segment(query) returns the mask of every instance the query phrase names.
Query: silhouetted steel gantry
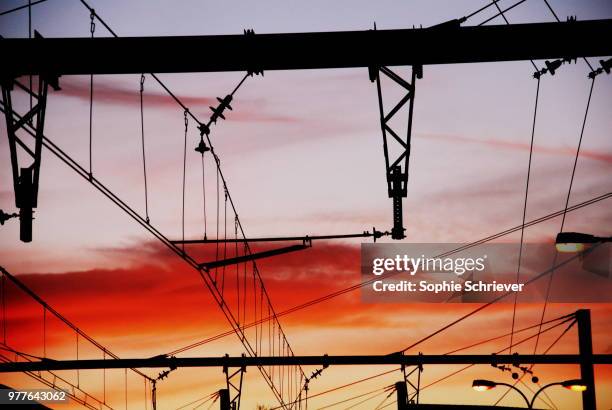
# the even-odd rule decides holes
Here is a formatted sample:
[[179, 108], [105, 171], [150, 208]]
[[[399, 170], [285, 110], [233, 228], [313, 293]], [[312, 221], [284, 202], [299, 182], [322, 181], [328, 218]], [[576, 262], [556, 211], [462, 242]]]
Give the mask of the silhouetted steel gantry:
[[[36, 208], [40, 165], [40, 151], [48, 86], [59, 92], [59, 76], [85, 74], [121, 74], [150, 72], [157, 73], [242, 71], [259, 74], [267, 70], [287, 70], [368, 67], [370, 80], [377, 83], [389, 198], [393, 198], [393, 226], [390, 233], [395, 240], [404, 238], [402, 199], [407, 196], [408, 166], [416, 78], [422, 78], [424, 65], [547, 59], [573, 59], [579, 57], [612, 56], [612, 20], [599, 20], [461, 27], [461, 20], [453, 20], [433, 27], [416, 29], [274, 34], [256, 34], [250, 29], [242, 35], [109, 38], [43, 38], [39, 34], [32, 39], [0, 39], [0, 55], [4, 56], [1, 77], [17, 208], [20, 208], [21, 240], [31, 241], [32, 208]], [[11, 91], [16, 84], [15, 79], [25, 75], [40, 75], [38, 91], [26, 90], [37, 102], [27, 114], [20, 118], [12, 116]], [[381, 73], [405, 90], [405, 96], [387, 113], [383, 111], [380, 78]], [[32, 152], [15, 137], [16, 131], [35, 119], [36, 149]], [[391, 128], [389, 121], [407, 102], [409, 106], [407, 133], [402, 137]], [[20, 167], [17, 156], [17, 144], [34, 158], [30, 166]], [[391, 70], [390, 66], [413, 66], [410, 81], [405, 80]], [[610, 71], [610, 62], [602, 61], [599, 70]], [[196, 51], [215, 49], [214, 57]], [[392, 144], [398, 146], [393, 155]]]
[[[44, 124], [48, 87], [61, 92], [59, 79], [62, 75], [239, 71], [262, 73], [266, 70], [288, 70], [363, 67], [368, 69], [369, 79], [377, 85], [388, 194], [393, 200], [393, 224], [391, 235], [395, 240], [404, 238], [402, 199], [407, 196], [408, 168], [416, 80], [422, 77], [424, 65], [547, 59], [560, 59], [546, 65], [551, 67], [573, 58], [612, 55], [612, 20], [575, 21], [494, 26], [461, 27], [461, 20], [454, 20], [431, 28], [400, 30], [374, 30], [342, 32], [277, 34], [256, 34], [246, 30], [244, 35], [210, 36], [121, 38], [44, 38], [38, 34], [32, 39], [0, 39], [0, 52], [5, 58], [1, 67], [2, 109], [6, 118], [16, 203], [21, 225], [21, 241], [31, 242], [33, 209], [37, 207], [37, 198], [42, 146], [46, 146], [44, 140]], [[585, 382], [593, 387], [592, 365], [600, 360], [609, 363], [609, 358], [594, 355], [581, 349], [581, 355], [556, 359], [580, 364]], [[405, 91], [404, 97], [387, 113], [383, 108], [381, 73]], [[26, 114], [19, 116], [13, 109], [11, 96], [15, 86], [30, 95], [35, 102]], [[325, 364], [326, 359], [310, 359], [294, 356], [279, 357], [241, 357], [241, 368], [247, 365], [246, 360], [272, 360], [269, 365], [283, 365], [278, 360], [294, 360], [294, 364]], [[407, 103], [408, 109], [406, 134], [401, 136], [391, 127], [390, 121]], [[24, 87], [17, 79], [26, 75], [37, 76], [37, 90]], [[23, 129], [34, 137], [35, 149], [30, 149], [16, 134]], [[392, 66], [411, 66], [412, 72], [408, 81], [391, 70]], [[594, 388], [589, 388], [583, 395], [584, 408], [595, 407]], [[24, 167], [19, 162], [18, 147], [32, 158], [32, 163]], [[490, 356], [469, 356], [469, 363], [492, 361]], [[598, 72], [610, 72], [610, 60], [601, 60]], [[451, 364], [450, 355], [427, 359]], [[195, 50], [216, 50], [214, 59]], [[60, 362], [46, 360], [38, 366], [60, 366]], [[527, 363], [535, 363], [539, 358], [531, 356], [520, 359]], [[250, 254], [239, 261], [255, 260], [258, 254]], [[390, 356], [384, 360], [407, 360], [408, 356], [400, 355], [403, 359]], [[219, 100], [223, 106], [229, 108], [230, 99]], [[366, 361], [376, 363], [383, 359], [369, 357]], [[194, 268], [207, 269], [212, 267], [199, 265], [194, 262]], [[19, 363], [2, 365], [5, 371]], [[587, 333], [584, 329], [580, 333], [590, 338], [590, 325]], [[377, 231], [362, 234], [376, 237]], [[169, 360], [174, 359], [161, 357], [154, 360]], [[169, 241], [174, 246], [182, 241]], [[228, 259], [225, 264], [237, 261]]]

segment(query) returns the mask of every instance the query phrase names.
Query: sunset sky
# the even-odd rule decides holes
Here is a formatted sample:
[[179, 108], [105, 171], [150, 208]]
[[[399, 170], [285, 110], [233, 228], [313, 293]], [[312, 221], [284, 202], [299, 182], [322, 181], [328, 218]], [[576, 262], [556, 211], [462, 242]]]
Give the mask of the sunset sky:
[[[235, 96], [232, 111], [212, 128], [211, 138], [247, 236], [341, 234], [391, 229], [391, 200], [387, 197], [376, 89], [365, 69], [350, 69], [268, 72], [248, 79]], [[31, 244], [19, 242], [19, 226], [13, 219], [0, 228], [0, 265], [17, 276], [60, 313], [120, 357], [147, 357], [167, 352], [231, 329], [197, 274], [103, 196], [50, 153], [43, 150], [39, 199]], [[536, 83], [530, 62], [426, 66], [416, 89], [408, 198], [404, 201], [405, 243], [467, 243], [521, 224]], [[487, 1], [344, 1], [184, 2], [92, 0], [91, 5], [120, 36], [239, 34], [249, 27], [260, 33], [355, 30], [425, 27], [469, 14]], [[385, 354], [399, 350], [476, 307], [468, 304], [365, 304], [357, 291], [280, 318], [295, 354]], [[590, 85], [586, 63], [580, 60], [542, 79], [526, 220], [563, 209]], [[140, 135], [139, 74], [94, 77], [93, 172], [96, 177], [144, 216], [144, 195]], [[151, 224], [170, 238], [180, 238], [183, 153], [183, 111], [148, 75], [145, 82], [144, 111]], [[281, 311], [360, 282], [360, 240], [316, 243], [311, 249], [257, 263], [275, 309]], [[604, 74], [597, 77], [570, 200], [572, 205], [612, 191], [612, 99], [612, 78]], [[82, 165], [88, 167], [89, 76], [61, 77], [62, 90], [49, 92], [45, 134]], [[407, 353], [440, 354], [511, 330], [512, 303], [499, 303]], [[202, 122], [210, 116], [209, 106], [232, 90], [244, 73], [227, 73], [159, 75]], [[158, 409], [175, 408], [221, 389], [225, 381], [221, 369], [179, 369], [158, 384]], [[89, 12], [76, 0], [51, 0], [33, 7], [33, 27], [46, 37], [89, 37]], [[501, 392], [475, 393], [469, 386], [476, 377], [511, 382], [510, 374], [485, 366], [477, 366], [422, 391], [421, 402], [493, 404]], [[8, 296], [7, 333], [14, 349], [42, 356], [42, 309], [14, 288]], [[192, 120], [189, 125], [187, 151], [186, 237], [201, 238], [204, 232], [200, 155], [192, 151], [200, 138]], [[612, 354], [612, 304], [550, 304], [547, 309], [547, 320], [583, 307], [592, 309], [595, 352]], [[612, 209], [608, 199], [568, 214], [564, 230], [610, 236]], [[331, 367], [311, 383], [310, 395], [391, 369], [387, 367]], [[550, 2], [562, 20], [573, 14], [580, 20], [612, 18], [610, 2], [555, 0]], [[392, 384], [402, 378], [399, 371], [310, 400], [309, 408], [318, 408]], [[5, 121], [0, 122], [0, 210], [15, 211]], [[74, 359], [74, 334], [57, 323], [48, 328], [47, 356], [59, 359]], [[274, 398], [255, 368], [246, 374], [243, 402], [245, 410], [260, 404], [275, 406]], [[506, 14], [512, 23], [554, 20], [543, 0], [530, 0]], [[240, 355], [245, 349], [233, 334], [180, 355], [189, 356]], [[206, 180], [208, 238], [216, 236], [214, 164], [207, 155]], [[0, 17], [0, 36], [27, 37], [27, 10]], [[525, 242], [552, 242], [560, 227], [561, 217], [526, 229]], [[599, 407], [612, 408], [612, 367], [596, 368]], [[542, 383], [578, 377], [578, 366], [536, 366]], [[118, 408], [124, 407], [123, 371], [107, 371], [107, 394]], [[519, 304], [516, 328], [538, 323], [543, 304]], [[572, 409], [580, 404], [580, 396], [559, 388], [547, 392], [559, 408]], [[144, 408], [142, 380], [129, 376], [129, 408]], [[452, 366], [429, 366], [422, 375], [424, 385], [460, 368]], [[82, 381], [94, 393], [102, 392], [102, 371], [82, 372]], [[550, 352], [576, 353], [575, 327]], [[20, 387], [37, 386], [26, 376], [0, 374], [0, 383]], [[505, 339], [466, 351], [484, 355], [502, 349], [509, 341]], [[561, 333], [562, 327], [541, 337], [539, 353]], [[214, 50], [195, 50], [184, 58], [216, 58]], [[510, 393], [501, 404], [521, 406], [521, 398]], [[464, 24], [475, 25], [492, 15], [492, 8]], [[213, 250], [193, 248], [200, 261], [208, 260]], [[384, 394], [355, 408], [370, 409], [384, 399]], [[519, 243], [520, 232], [500, 238], [500, 242]], [[388, 102], [400, 97], [396, 89], [385, 87]], [[515, 350], [533, 354], [533, 339]], [[19, 5], [24, 1], [2, 1], [0, 11]], [[397, 53], [410, 53], [410, 44], [397, 44]], [[15, 96], [20, 113], [26, 109], [26, 99]], [[83, 347], [80, 357], [94, 356], [99, 353]], [[109, 36], [99, 23], [95, 36]], [[232, 215], [227, 230], [234, 236]], [[67, 379], [75, 379], [75, 372], [64, 372]]]

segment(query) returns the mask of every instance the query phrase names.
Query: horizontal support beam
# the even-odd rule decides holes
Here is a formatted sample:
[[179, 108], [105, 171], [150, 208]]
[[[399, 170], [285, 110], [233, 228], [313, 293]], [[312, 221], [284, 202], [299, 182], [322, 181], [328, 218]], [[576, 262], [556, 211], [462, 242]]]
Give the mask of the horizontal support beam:
[[[312, 366], [331, 365], [446, 365], [471, 364], [545, 364], [557, 365], [564, 364], [579, 364], [583, 359], [580, 355], [566, 354], [534, 355], [409, 355], [394, 354], [390, 355], [324, 356], [252, 357], [201, 357], [181, 358], [161, 356], [137, 359], [77, 360], [58, 361], [47, 359], [34, 362], [0, 363], [0, 373], [5, 372], [40, 371], [57, 370], [131, 368], [226, 367], [277, 366], [314, 365]], [[596, 354], [591, 356], [593, 364], [612, 364], [612, 354]]]
[[488, 62], [575, 57], [606, 56], [612, 55], [612, 20], [580, 21], [460, 27], [458, 23], [417, 29], [271, 34], [156, 37], [0, 39], [0, 55], [5, 56], [2, 65], [2, 72], [12, 76], [43, 73], [60, 75], [201, 72], [315, 69]]
[[287, 253], [306, 249], [310, 247], [310, 245], [303, 244], [301, 245], [294, 245], [276, 249], [254, 253], [251, 253], [241, 256], [213, 261], [200, 264], [199, 266], [205, 269], [211, 269], [236, 264], [279, 255]]
[[322, 235], [308, 236], [276, 237], [244, 238], [233, 239], [235, 238], [203, 239], [179, 240], [173, 240], [172, 244], [203, 244], [226, 243], [263, 242], [278, 242], [297, 241], [308, 242], [316, 240], [348, 239], [355, 238], [365, 238], [374, 237], [376, 241], [383, 236], [388, 236], [389, 232], [382, 232], [374, 230], [374, 233], [367, 231], [357, 234]]

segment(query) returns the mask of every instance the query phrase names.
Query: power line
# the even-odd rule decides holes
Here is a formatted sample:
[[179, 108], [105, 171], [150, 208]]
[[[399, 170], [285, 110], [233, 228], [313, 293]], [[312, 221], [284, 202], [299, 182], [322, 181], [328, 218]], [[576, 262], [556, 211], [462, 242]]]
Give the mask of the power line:
[[[583, 137], [593, 91], [595, 82], [595, 77], [592, 77], [588, 98], [578, 144], [574, 161], [564, 208], [560, 230], [562, 233], [564, 226], [568, 207], [576, 169]], [[544, 319], [546, 311], [551, 288], [552, 282], [554, 275], [554, 269], [549, 278], [548, 282], [541, 316], [540, 321], [542, 322]], [[534, 355], [537, 350], [539, 339], [536, 339], [534, 350]], [[558, 252], [556, 251], [553, 264], [557, 261]]]
[[142, 148], [143, 168], [144, 182], [145, 204], [145, 208], [146, 222], [149, 223], [150, 222], [148, 205], [148, 198], [147, 175], [145, 144], [144, 121], [144, 114], [143, 95], [144, 91], [145, 75], [141, 73], [140, 82], [140, 105], [141, 127], [141, 138]]
[[[376, 393], [380, 394], [384, 393], [384, 387], [383, 389], [379, 388], [376, 389], [365, 393], [360, 394], [356, 396], [353, 396], [343, 400], [335, 402], [331, 404], [320, 407], [319, 408], [318, 410], [321, 410], [332, 407], [349, 402], [350, 401], [358, 399]], [[363, 402], [358, 402], [360, 403], [356, 403], [356, 404], [360, 404]], [[376, 395], [371, 398], [378, 396]]]
[[512, 9], [525, 2], [527, 0], [521, 0], [516, 3], [503, 10], [500, 10], [498, 13], [482, 22], [477, 25], [481, 26], [491, 21], [499, 16], [503, 16], [503, 14]]
[[[92, 162], [92, 154], [93, 132], [93, 96], [94, 92], [93, 81], [93, 74], [90, 74], [90, 93], [89, 116], [89, 178], [91, 179], [93, 175]], [[90, 29], [91, 39], [95, 38], [94, 37], [95, 29], [95, 13], [92, 8], [90, 11]]]
[[[548, 0], [544, 0], [544, 2], [556, 20], [557, 22], [561, 22], [561, 21], [558, 16], [555, 12], [553, 8], [551, 6]], [[585, 57], [581, 57], [590, 69], [592, 71], [594, 70], [593, 66], [590, 63]]]
[[[327, 390], [309, 397], [311, 398], [323, 395], [348, 387], [392, 373], [402, 369], [400, 368], [380, 373], [364, 378], [358, 379], [352, 382], [333, 388]], [[545, 322], [547, 323], [560, 322], [550, 326], [543, 330], [538, 330], [538, 334], [545, 333], [562, 325], [572, 320], [572, 326], [575, 322], [574, 313]], [[435, 381], [425, 386], [420, 390], [427, 388], [471, 367], [475, 364], [471, 364], [461, 369]], [[487, 339], [470, 346], [445, 353], [444, 355], [450, 355], [458, 351], [462, 350], [482, 344], [507, 336], [507, 334], [491, 339]], [[534, 338], [537, 335], [531, 335], [515, 343], [514, 347]], [[534, 325], [520, 330], [521, 331], [532, 329], [539, 326], [539, 324]], [[509, 348], [504, 346], [504, 348], [495, 352], [498, 354]], [[358, 398], [354, 396], [352, 399], [348, 399], [343, 402]], [[270, 409], [275, 410], [278, 408]], [[300, 401], [296, 401], [294, 404]]]
[[[410, 349], [433, 337], [479, 312], [511, 294], [516, 293], [513, 291], [509, 291], [482, 305], [457, 319], [442, 327], [430, 334], [418, 340], [407, 347], [399, 351], [401, 353], [405, 352]], [[592, 252], [597, 246], [594, 246], [583, 254], [577, 254], [542, 272], [523, 284], [527, 285], [536, 281], [543, 277], [552, 273], [557, 269], [568, 264], [576, 259], [581, 258], [588, 252]]]
[[[170, 240], [154, 227], [146, 222], [141, 216], [97, 179], [93, 177], [90, 178], [88, 172], [56, 145], [47, 137], [42, 135], [42, 144], [46, 148], [63, 162], [97, 189], [133, 219], [152, 234], [173, 252], [195, 269], [203, 280], [205, 285], [209, 290], [215, 301], [221, 308], [222, 312], [245, 347], [250, 354], [255, 355], [256, 353], [252, 346], [238, 325], [234, 316], [224, 303], [219, 292], [215, 287], [211, 285], [212, 279], [208, 271], [200, 267], [197, 261], [176, 246], [172, 244]], [[278, 395], [278, 391], [269, 376], [263, 368], [259, 368], [260, 372], [264, 375], [264, 379], [275, 394], [279, 401], [285, 403]], [[35, 135], [34, 131], [28, 127], [25, 127], [26, 132], [33, 136]], [[2, 105], [2, 111], [6, 111], [6, 107]], [[21, 118], [18, 114], [14, 114], [19, 118]], [[293, 353], [290, 348], [291, 355]]]
[[[364, 378], [359, 379], [349, 383], [335, 387], [313, 395], [309, 395], [308, 399], [310, 399], [324, 395], [349, 387], [386, 375], [393, 373], [400, 369], [393, 369], [391, 370], [380, 373]], [[299, 399], [291, 403], [287, 403], [290, 405], [294, 405], [306, 400], [304, 397], [303, 399]], [[282, 407], [274, 407], [269, 410], [277, 410], [283, 408]]]
[[[560, 210], [543, 216], [530, 221], [523, 225], [519, 225], [473, 242], [444, 253], [439, 257], [445, 257], [453, 254], [491, 241], [518, 231], [523, 227], [529, 227], [541, 223], [559, 216], [563, 214], [564, 210]], [[301, 310], [351, 292], [366, 286], [379, 279], [371, 279], [342, 289], [309, 301], [277, 313], [276, 317], [281, 317]], [[230, 330], [182, 347], [165, 354], [172, 356], [192, 349], [233, 334]], [[574, 211], [606, 199], [612, 197], [612, 192], [610, 192], [572, 206], [567, 209], [568, 212]], [[247, 329], [251, 327], [259, 325], [273, 319], [272, 315], [255, 321], [243, 326], [242, 329]], [[397, 274], [392, 272], [389, 275]]]
[[[534, 139], [538, 105], [540, 84], [540, 77], [537, 77], [536, 95], [535, 100], [533, 118], [531, 137], [530, 142], [529, 157], [527, 171], [525, 190], [522, 220], [520, 240], [517, 270], [515, 283], [518, 284], [520, 275], [523, 248], [524, 236], [524, 226], [526, 217], [529, 189], [530, 176], [531, 170], [533, 149], [534, 145]], [[518, 293], [515, 293], [514, 298], [510, 339], [510, 346], [512, 346], [513, 337], [516, 315], [516, 310], [518, 298]], [[511, 347], [509, 353], [512, 352]]]
[[[201, 131], [201, 134], [205, 134], [212, 154], [216, 163], [218, 173], [223, 183], [224, 189], [228, 198], [239, 225], [242, 236], [246, 237], [242, 224], [238, 218], [238, 214], [228, 189], [226, 181], [220, 168], [220, 162], [219, 158], [215, 152], [209, 136], [209, 126], [219, 118], [223, 118], [222, 111], [226, 108], [232, 109], [228, 105], [234, 95], [243, 84], [248, 76], [255, 74], [263, 74], [263, 71], [254, 69], [256, 70], [249, 70], [230, 94], [220, 101], [220, 105], [217, 109], [213, 109], [213, 114], [210, 119], [208, 124], [204, 124], [198, 120], [178, 97], [153, 73], [150, 74], [157, 82], [184, 110], [185, 114], [191, 117], [198, 125]], [[90, 12], [114, 37], [119, 37], [110, 27], [95, 11], [85, 0], [79, 0]], [[187, 260], [184, 250], [181, 251], [177, 248], [173, 249], [173, 245], [166, 243], [169, 241], [158, 231], [154, 229], [148, 231], [152, 232], [155, 231], [154, 235], [185, 260]], [[269, 296], [257, 269], [255, 262], [253, 268], [261, 283], [261, 290], [266, 297], [266, 301], [270, 307], [273, 314], [276, 315]], [[285, 334], [281, 326], [278, 322], [279, 336], [282, 334], [282, 338], [287, 345], [289, 353], [293, 355], [293, 352], [289, 345]], [[116, 204], [122, 203], [126, 207], [119, 205], [123, 210], [129, 213], [133, 211], [120, 200]], [[243, 344], [248, 345], [247, 349], [253, 349], [249, 342], [238, 334]], [[227, 318], [227, 313], [224, 308], [226, 305], [217, 299], [217, 301]], [[278, 393], [271, 381], [266, 379], [266, 381], [275, 393]], [[240, 333], [240, 328], [232, 324], [232, 328], [236, 333]], [[143, 219], [137, 214], [131, 215], [135, 220]], [[203, 278], [202, 269], [194, 266]], [[117, 201], [119, 199], [104, 187], [108, 194], [112, 194]], [[247, 243], [244, 248], [250, 253], [251, 251]], [[207, 286], [212, 293], [214, 288], [207, 283]], [[230, 313], [232, 320], [236, 320], [231, 313]], [[90, 181], [93, 185], [93, 178], [90, 177]], [[187, 261], [192, 265], [193, 260]], [[264, 374], [263, 368], [259, 370]], [[210, 277], [209, 273], [206, 270], [206, 274]], [[302, 368], [298, 369], [303, 373]], [[257, 354], [254, 350], [252, 353]], [[281, 403], [284, 401], [280, 398]]]
[[27, 4], [10, 9], [0, 12], [0, 16], [2, 16], [21, 10], [26, 8], [30, 8], [35, 5], [37, 5], [46, 1], [48, 0], [38, 0], [36, 1], [32, 1]]
[[[576, 322], [577, 321], [572, 321], [564, 330], [551, 344], [546, 350], [545, 348], [544, 354], [547, 354], [559, 341], [573, 326]], [[505, 396], [509, 393], [511, 389], [509, 387], [508, 389], [494, 404], [494, 405], [498, 405]], [[526, 374], [524, 372], [514, 384], [514, 386], [523, 379]], [[530, 370], [533, 369], [534, 365], [530, 365]], [[537, 335], [539, 336], [542, 332], [538, 332]]]

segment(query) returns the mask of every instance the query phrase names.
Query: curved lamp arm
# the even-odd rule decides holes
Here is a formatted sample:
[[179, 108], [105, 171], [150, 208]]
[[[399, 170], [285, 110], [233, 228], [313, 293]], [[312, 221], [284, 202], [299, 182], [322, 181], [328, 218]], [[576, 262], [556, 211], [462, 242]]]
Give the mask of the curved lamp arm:
[[544, 390], [549, 387], [557, 385], [561, 385], [564, 383], [560, 382], [553, 382], [555, 383], [550, 383], [542, 387], [536, 392], [532, 398], [531, 402], [529, 404], [529, 408], [533, 408], [535, 401], [539, 394]]
[[[501, 386], [505, 386], [510, 388], [519, 393], [525, 401], [529, 409], [530, 407], [531, 409], [531, 404], [529, 400], [524, 393], [513, 385], [511, 384], [500, 382], [496, 382], [496, 385]], [[542, 388], [541, 390], [536, 393], [536, 397], [540, 391], [544, 389]], [[545, 388], [549, 386], [548, 385], [543, 387]], [[559, 383], [552, 383], [555, 384], [561, 384]]]

